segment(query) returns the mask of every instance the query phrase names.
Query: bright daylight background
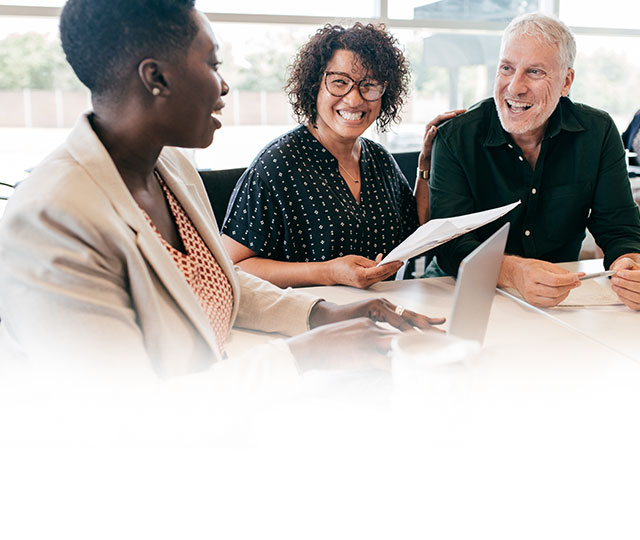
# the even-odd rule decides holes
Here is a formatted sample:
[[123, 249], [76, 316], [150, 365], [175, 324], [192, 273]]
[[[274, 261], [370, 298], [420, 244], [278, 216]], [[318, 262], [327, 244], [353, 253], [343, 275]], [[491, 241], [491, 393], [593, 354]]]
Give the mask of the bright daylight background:
[[[199, 167], [220, 169], [248, 165], [257, 152], [268, 142], [294, 125], [283, 89], [289, 65], [298, 47], [319, 27], [328, 22], [350, 24], [356, 20], [385, 22], [400, 42], [412, 64], [412, 91], [401, 121], [388, 134], [367, 133], [394, 151], [418, 149], [425, 123], [438, 113], [453, 107], [468, 106], [491, 94], [501, 31], [509, 20], [520, 13], [539, 10], [557, 15], [574, 29], [578, 43], [577, 74], [571, 98], [609, 111], [622, 131], [640, 106], [637, 90], [640, 86], [640, 2], [636, 0], [437, 0], [350, 0], [327, 0], [310, 3], [293, 0], [248, 0], [222, 3], [218, 0], [199, 0], [196, 7], [208, 13], [221, 46], [222, 72], [232, 89], [222, 119], [224, 128], [216, 133], [215, 142], [207, 149], [195, 153]], [[66, 137], [78, 114], [89, 106], [88, 93], [76, 79], [64, 59], [57, 32], [57, 15], [64, 0], [13, 0], [0, 6], [0, 182], [12, 185], [22, 179], [35, 164]], [[2, 187], [1, 195], [8, 196], [12, 190]], [[4, 209], [4, 201], [0, 201], [0, 216]]]

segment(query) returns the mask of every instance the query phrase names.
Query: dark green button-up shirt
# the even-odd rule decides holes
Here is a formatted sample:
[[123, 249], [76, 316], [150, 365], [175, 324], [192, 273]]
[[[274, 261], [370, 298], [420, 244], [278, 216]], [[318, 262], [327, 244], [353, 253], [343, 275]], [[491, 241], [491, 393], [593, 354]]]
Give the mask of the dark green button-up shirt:
[[440, 246], [437, 252], [438, 265], [448, 274], [455, 275], [461, 260], [507, 221], [511, 223], [506, 249], [507, 254], [556, 262], [577, 260], [587, 226], [605, 254], [605, 269], [622, 254], [640, 252], [640, 212], [632, 197], [621, 138], [610, 116], [605, 112], [562, 98], [548, 123], [534, 171], [520, 149], [500, 124], [493, 98], [475, 104], [467, 113], [440, 125], [433, 147], [430, 186], [430, 209], [432, 218], [451, 217], [485, 210], [521, 200], [521, 204], [505, 216], [490, 224]]

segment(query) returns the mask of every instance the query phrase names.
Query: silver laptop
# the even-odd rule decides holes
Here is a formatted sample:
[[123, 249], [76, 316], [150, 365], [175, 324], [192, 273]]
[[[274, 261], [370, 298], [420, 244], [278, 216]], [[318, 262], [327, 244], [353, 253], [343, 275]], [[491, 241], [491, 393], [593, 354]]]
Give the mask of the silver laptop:
[[462, 338], [483, 342], [485, 335], [493, 299], [494, 297], [510, 224], [506, 223], [496, 232], [466, 257], [462, 261], [459, 268], [450, 320], [449, 333]]

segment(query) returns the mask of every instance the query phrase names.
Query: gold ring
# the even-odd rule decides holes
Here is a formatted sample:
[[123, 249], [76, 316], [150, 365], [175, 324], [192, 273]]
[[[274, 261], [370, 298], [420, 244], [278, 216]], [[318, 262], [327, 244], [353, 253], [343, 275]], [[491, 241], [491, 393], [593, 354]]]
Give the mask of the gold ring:
[[399, 305], [398, 304], [395, 308], [394, 312], [399, 316], [402, 317], [403, 313], [404, 313], [405, 309], [403, 306]]

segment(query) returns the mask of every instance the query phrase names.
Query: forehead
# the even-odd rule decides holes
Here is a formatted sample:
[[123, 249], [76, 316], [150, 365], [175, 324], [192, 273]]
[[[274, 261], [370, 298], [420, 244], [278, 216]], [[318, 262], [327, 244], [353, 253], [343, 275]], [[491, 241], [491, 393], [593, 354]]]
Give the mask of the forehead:
[[360, 59], [356, 54], [351, 51], [340, 49], [342, 50], [337, 50], [327, 64], [326, 71], [338, 71], [357, 76], [363, 75], [365, 72]]
[[501, 46], [501, 61], [506, 61], [517, 64], [538, 65], [554, 66], [560, 64], [560, 56], [556, 48], [542, 39], [537, 37], [527, 35], [517, 36], [512, 35], [506, 37]]
[[195, 21], [198, 27], [198, 32], [191, 45], [191, 49], [207, 53], [213, 51], [217, 51], [218, 47], [218, 43], [208, 20], [204, 14], [200, 12], [196, 12], [194, 15]]

